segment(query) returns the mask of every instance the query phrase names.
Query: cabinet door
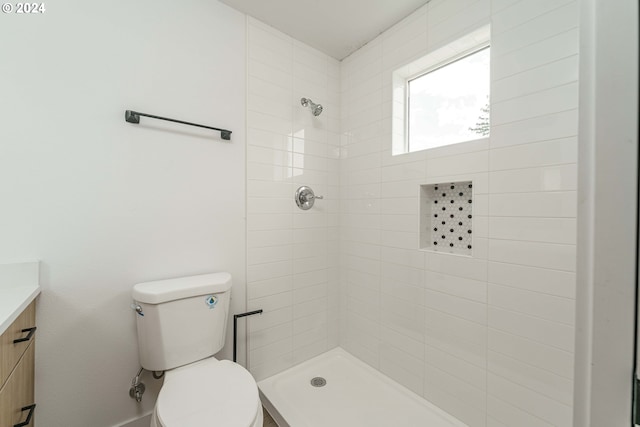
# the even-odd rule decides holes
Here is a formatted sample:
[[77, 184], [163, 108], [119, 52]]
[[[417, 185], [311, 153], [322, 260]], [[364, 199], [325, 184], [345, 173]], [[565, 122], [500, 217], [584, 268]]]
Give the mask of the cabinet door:
[[[35, 343], [32, 342], [28, 347], [23, 356], [0, 392], [0, 427], [11, 427], [24, 421], [27, 417], [29, 411], [22, 411], [21, 408], [34, 404], [34, 359]], [[33, 427], [35, 422], [33, 417], [28, 427]]]
[[13, 340], [26, 338], [27, 332], [22, 332], [23, 329], [31, 328], [35, 326], [35, 300], [26, 308], [0, 337], [0, 389], [12, 371], [16, 364], [26, 349], [33, 339], [16, 343]]

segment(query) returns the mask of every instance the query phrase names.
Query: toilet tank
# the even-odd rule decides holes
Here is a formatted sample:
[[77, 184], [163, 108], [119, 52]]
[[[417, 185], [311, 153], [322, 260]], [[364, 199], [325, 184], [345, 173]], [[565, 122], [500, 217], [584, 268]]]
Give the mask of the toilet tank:
[[226, 328], [229, 312], [231, 277], [228, 272], [215, 273], [135, 284], [132, 293], [137, 312], [136, 317], [140, 363], [145, 370], [164, 371], [212, 356], [224, 347]]

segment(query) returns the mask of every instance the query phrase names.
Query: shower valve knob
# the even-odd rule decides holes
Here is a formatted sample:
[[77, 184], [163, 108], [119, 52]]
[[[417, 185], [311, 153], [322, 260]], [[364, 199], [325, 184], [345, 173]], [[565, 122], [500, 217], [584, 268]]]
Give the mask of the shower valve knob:
[[307, 210], [314, 206], [315, 199], [323, 199], [323, 196], [316, 196], [311, 188], [306, 186], [302, 186], [297, 189], [295, 196], [295, 200], [298, 207], [303, 210]]

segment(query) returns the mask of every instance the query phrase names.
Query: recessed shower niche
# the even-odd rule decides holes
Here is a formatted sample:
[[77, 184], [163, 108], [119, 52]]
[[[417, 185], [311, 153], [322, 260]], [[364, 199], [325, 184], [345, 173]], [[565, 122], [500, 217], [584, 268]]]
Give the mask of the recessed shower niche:
[[472, 233], [473, 201], [472, 192], [473, 188], [472, 181], [443, 183], [420, 185], [420, 249], [471, 256], [473, 245]]

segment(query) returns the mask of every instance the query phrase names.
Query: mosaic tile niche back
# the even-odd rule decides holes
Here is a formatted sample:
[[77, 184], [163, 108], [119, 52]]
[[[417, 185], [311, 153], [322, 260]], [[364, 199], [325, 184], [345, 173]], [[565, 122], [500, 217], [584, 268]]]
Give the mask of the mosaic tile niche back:
[[473, 247], [472, 239], [473, 200], [472, 195], [473, 186], [471, 181], [421, 185], [420, 199], [420, 248], [440, 252], [460, 254], [471, 256]]

